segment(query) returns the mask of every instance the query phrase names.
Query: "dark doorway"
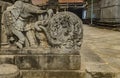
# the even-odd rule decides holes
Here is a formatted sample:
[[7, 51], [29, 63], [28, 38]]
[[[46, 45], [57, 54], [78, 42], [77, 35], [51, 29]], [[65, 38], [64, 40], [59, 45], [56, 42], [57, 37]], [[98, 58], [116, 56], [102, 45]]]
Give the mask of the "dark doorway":
[[77, 15], [82, 19], [83, 8], [69, 8], [68, 11], [75, 13]]

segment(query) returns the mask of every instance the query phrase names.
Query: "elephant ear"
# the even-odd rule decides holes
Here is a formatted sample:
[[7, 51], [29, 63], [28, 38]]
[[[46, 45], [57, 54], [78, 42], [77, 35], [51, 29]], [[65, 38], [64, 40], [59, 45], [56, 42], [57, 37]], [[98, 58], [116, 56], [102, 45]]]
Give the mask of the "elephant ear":
[[62, 47], [66, 49], [76, 49], [76, 50], [80, 49], [82, 43], [83, 35], [82, 21], [81, 20], [78, 16], [73, 13], [69, 12], [59, 12], [59, 13], [54, 15], [49, 22], [49, 25], [47, 27], [47, 31], [49, 32], [49, 36], [54, 40], [60, 42], [61, 42], [60, 48], [61, 47]]

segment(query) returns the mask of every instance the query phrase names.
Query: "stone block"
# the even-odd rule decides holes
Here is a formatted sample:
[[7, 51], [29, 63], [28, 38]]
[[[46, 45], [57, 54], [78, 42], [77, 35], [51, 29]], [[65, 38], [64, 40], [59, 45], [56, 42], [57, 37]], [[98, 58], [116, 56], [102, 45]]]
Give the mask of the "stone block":
[[46, 70], [80, 70], [81, 66], [80, 57], [79, 55], [40, 55], [36, 56], [15, 56], [15, 64], [18, 65], [19, 68], [22, 69], [28, 69], [33, 70], [31, 69]]

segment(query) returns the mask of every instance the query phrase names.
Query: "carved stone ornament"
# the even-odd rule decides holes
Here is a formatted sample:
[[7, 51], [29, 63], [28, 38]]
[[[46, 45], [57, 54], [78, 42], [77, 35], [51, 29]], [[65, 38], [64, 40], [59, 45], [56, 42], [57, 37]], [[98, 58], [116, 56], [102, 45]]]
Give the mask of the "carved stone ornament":
[[30, 0], [16, 0], [14, 4], [6, 8], [6, 10], [2, 13], [1, 14], [2, 19], [1, 20], [1, 31], [0, 60], [0, 78], [82, 78], [84, 72], [81, 72], [81, 59], [80, 50], [82, 42], [83, 37], [83, 33], [82, 22], [80, 18], [78, 16], [71, 12], [66, 11], [62, 12], [58, 12], [56, 13], [52, 10], [54, 9], [48, 9], [51, 7], [38, 6], [31, 4]]
[[82, 22], [79, 18], [80, 17], [78, 17], [74, 14], [70, 12], [61, 12], [59, 13], [54, 15], [50, 20], [47, 28], [49, 35], [51, 39], [49, 42], [54, 45], [54, 44], [58, 44], [61, 48], [72, 49], [79, 49], [81, 47], [82, 39], [83, 35]]
[[[54, 48], [63, 52], [78, 51], [79, 51], [82, 43], [83, 35], [82, 22], [80, 18], [76, 15], [74, 13], [65, 11], [66, 12], [60, 12], [56, 14], [55, 15], [51, 9], [49, 9], [46, 13], [45, 10], [40, 10], [40, 14], [38, 15], [38, 19], [29, 13], [34, 12], [31, 10], [28, 11], [30, 12], [24, 12], [27, 14], [25, 15], [21, 12], [19, 16], [19, 7], [17, 11], [16, 8], [14, 8], [15, 5], [10, 7], [3, 13], [2, 18], [2, 36], [6, 38], [2, 41], [2, 47], [6, 47], [3, 45], [7, 44], [8, 48], [11, 49], [14, 47], [15, 50], [15, 47], [19, 49], [33, 48], [34, 49], [43, 49], [43, 47], [46, 49], [54, 49]], [[30, 5], [28, 5], [33, 7], [31, 8], [37, 8], [37, 9], [33, 11], [36, 12], [38, 8], [34, 6]], [[22, 3], [18, 2], [19, 5], [25, 3]], [[23, 18], [23, 17], [27, 17], [28, 18]], [[41, 13], [42, 12], [44, 13]]]

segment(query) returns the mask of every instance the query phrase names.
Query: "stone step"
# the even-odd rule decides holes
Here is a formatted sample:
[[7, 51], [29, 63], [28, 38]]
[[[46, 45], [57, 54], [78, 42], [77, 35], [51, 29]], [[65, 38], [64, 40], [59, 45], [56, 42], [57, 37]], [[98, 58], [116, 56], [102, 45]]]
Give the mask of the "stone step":
[[23, 74], [23, 78], [120, 78], [120, 72], [106, 64], [102, 63], [97, 64], [93, 63], [88, 63], [90, 64], [86, 64], [89, 66], [86, 66], [86, 71], [78, 70], [21, 70]]
[[113, 68], [107, 64], [103, 63], [86, 63], [86, 74], [85, 78], [120, 78], [120, 71], [117, 70]]
[[0, 58], [0, 63], [11, 63], [17, 65], [20, 69], [24, 69], [35, 70], [35, 69], [42, 70], [80, 70], [81, 68], [81, 57], [78, 55], [34, 55], [36, 56], [32, 55], [17, 55], [19, 56], [15, 55], [12, 56], [8, 55], [1, 55]]
[[40, 70], [42, 71], [34, 70], [30, 71], [28, 70], [23, 70], [21, 71], [23, 75], [23, 78], [84, 78], [85, 74], [85, 72], [78, 70], [80, 71], [72, 70]]

